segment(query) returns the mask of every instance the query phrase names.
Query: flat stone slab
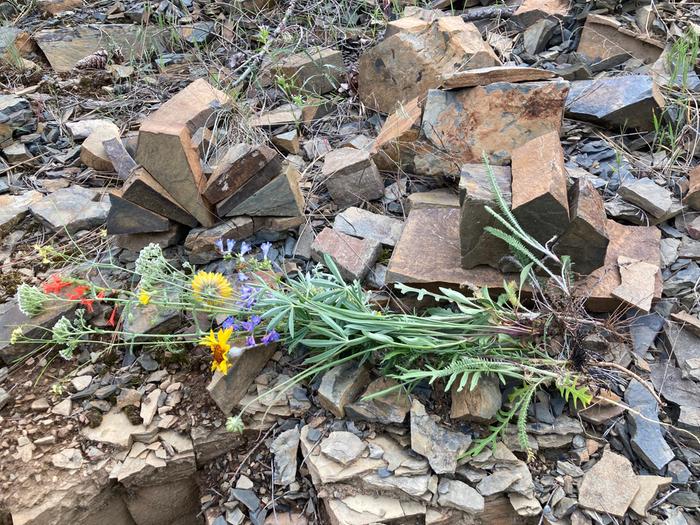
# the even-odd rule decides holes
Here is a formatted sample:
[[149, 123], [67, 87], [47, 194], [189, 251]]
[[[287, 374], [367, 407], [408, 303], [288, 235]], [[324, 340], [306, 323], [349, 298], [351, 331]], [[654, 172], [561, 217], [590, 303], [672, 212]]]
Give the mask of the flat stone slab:
[[27, 215], [30, 205], [43, 199], [44, 195], [35, 190], [31, 190], [20, 195], [4, 195], [0, 196], [0, 239], [6, 235]]
[[586, 19], [578, 46], [576, 51], [592, 62], [599, 62], [620, 55], [625, 55], [642, 60], [646, 63], [653, 63], [660, 57], [663, 50], [663, 43], [643, 34], [636, 34], [622, 27], [621, 23], [614, 18], [593, 14], [589, 14]]
[[320, 95], [330, 92], [339, 87], [346, 70], [341, 51], [336, 49], [312, 47], [301, 52], [283, 58], [274, 68], [277, 74], [283, 76], [298, 88], [302, 89], [307, 93], [312, 93]]
[[579, 489], [579, 504], [583, 507], [621, 517], [625, 515], [639, 488], [639, 482], [629, 461], [625, 457], [606, 449], [601, 458], [585, 475]]
[[564, 102], [568, 93], [569, 83], [562, 80], [555, 81], [516, 83], [500, 82], [488, 85], [449, 91], [439, 90], [430, 90], [427, 95], [421, 128], [422, 134], [432, 145], [451, 155], [460, 166], [465, 163], [481, 163], [485, 151], [491, 164], [504, 164], [509, 161], [513, 150], [531, 140], [552, 131], [559, 131], [564, 109]]
[[110, 208], [110, 204], [100, 199], [100, 194], [90, 189], [77, 186], [72, 186], [67, 188], [60, 189], [40, 200], [30, 205], [29, 210], [37, 219], [56, 232], [65, 232], [73, 234], [81, 230], [91, 229], [102, 225], [107, 218]]
[[359, 239], [337, 231], [331, 228], [325, 228], [316, 238], [311, 246], [311, 256], [316, 262], [324, 263], [324, 254], [328, 254], [336, 264], [342, 277], [349, 281], [362, 280], [374, 265], [379, 257], [381, 250], [381, 245], [378, 241], [370, 239]]
[[532, 67], [494, 66], [493, 67], [477, 68], [448, 74], [443, 76], [442, 88], [447, 89], [454, 89], [478, 86], [483, 86], [498, 82], [507, 82], [512, 83], [547, 80], [556, 76], [554, 72]]
[[653, 79], [647, 75], [628, 75], [617, 77], [575, 81], [571, 83], [571, 88], [566, 99], [566, 116], [573, 119], [591, 122], [604, 126], [615, 128], [624, 127], [645, 130], [653, 130], [653, 114], [658, 109], [658, 105], [653, 96]]
[[109, 234], [127, 234], [153, 232], [163, 232], [168, 230], [171, 224], [169, 220], [149, 210], [122, 198], [114, 192], [109, 195], [111, 205], [109, 215], [107, 216], [106, 229]]
[[357, 237], [376, 240], [387, 246], [395, 246], [399, 239], [403, 228], [403, 221], [384, 215], [376, 214], [366, 210], [354, 207], [350, 207], [336, 216], [333, 226], [335, 230]]
[[174, 199], [161, 184], [156, 181], [144, 168], [138, 167], [132, 171], [122, 188], [122, 197], [140, 206], [179, 223], [192, 227], [196, 227], [198, 223], [196, 219], [176, 203]]

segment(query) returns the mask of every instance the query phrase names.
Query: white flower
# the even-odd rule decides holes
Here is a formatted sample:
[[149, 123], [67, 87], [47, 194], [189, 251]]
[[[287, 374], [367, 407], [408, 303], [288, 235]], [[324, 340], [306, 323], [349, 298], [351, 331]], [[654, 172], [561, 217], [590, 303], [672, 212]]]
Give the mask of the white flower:
[[20, 337], [24, 336], [22, 326], [18, 326], [11, 332], [10, 344], [13, 345], [17, 343]]
[[31, 317], [40, 314], [43, 310], [44, 303], [48, 300], [46, 294], [37, 288], [24, 283], [18, 287], [17, 295], [19, 307], [22, 313]]

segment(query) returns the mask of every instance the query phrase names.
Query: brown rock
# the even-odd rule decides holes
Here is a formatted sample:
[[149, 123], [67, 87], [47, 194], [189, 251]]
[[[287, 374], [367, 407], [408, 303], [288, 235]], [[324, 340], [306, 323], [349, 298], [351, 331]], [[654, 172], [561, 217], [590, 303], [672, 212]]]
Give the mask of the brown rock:
[[204, 126], [217, 108], [229, 100], [228, 96], [210, 85], [202, 79], [198, 79], [174, 96], [146, 119], [141, 125], [136, 159], [172, 196], [180, 205], [205, 226], [212, 226], [216, 220], [200, 194], [207, 182], [202, 170], [199, 155], [191, 143], [193, 133]]
[[505, 82], [512, 83], [547, 80], [556, 76], [553, 72], [537, 68], [529, 67], [503, 66], [495, 66], [455, 72], [443, 76], [442, 88], [447, 89], [455, 89], [478, 86], [483, 86], [498, 82]]
[[117, 192], [113, 192], [109, 195], [111, 207], [107, 217], [106, 226], [108, 234], [127, 234], [157, 232], [164, 232], [169, 230], [171, 225], [169, 220], [149, 210], [122, 198], [115, 193]]
[[633, 306], [642, 311], [648, 313], [650, 310], [655, 290], [656, 278], [660, 270], [659, 265], [636, 260], [625, 256], [618, 257], [618, 265], [620, 273], [621, 284], [611, 292], [614, 297]]
[[694, 210], [700, 211], [700, 165], [692, 169], [689, 173], [689, 185], [688, 190], [684, 199], [684, 202]]
[[461, 391], [457, 381], [451, 389], [451, 405], [450, 418], [455, 419], [462, 419], [479, 422], [487, 422], [492, 420], [501, 407], [502, 399], [498, 378], [494, 377], [481, 376], [477, 384], [473, 390], [470, 390], [470, 384], [471, 378], [469, 378]]
[[217, 371], [207, 387], [208, 392], [221, 411], [226, 415], [230, 414], [234, 408], [246, 394], [249, 387], [272, 356], [276, 348], [276, 343], [264, 345], [258, 345], [245, 348], [240, 355], [231, 359], [231, 368], [226, 376]]
[[327, 187], [332, 199], [340, 206], [349, 206], [361, 203], [366, 200], [372, 200], [382, 197], [384, 193], [384, 187], [383, 180], [375, 164], [370, 158], [369, 152], [357, 150], [353, 148], [339, 148], [326, 154], [322, 171]]
[[399, 105], [426, 94], [428, 90], [440, 86], [444, 75], [464, 69], [493, 66], [499, 63], [494, 51], [483, 41], [477, 26], [467, 23], [457, 16], [439, 18], [425, 27], [418, 20], [415, 26], [422, 26], [422, 31], [405, 31], [397, 32], [363, 54], [359, 61], [359, 97], [366, 106], [384, 113], [391, 113]]
[[252, 217], [254, 229], [255, 232], [281, 232], [295, 229], [306, 222], [306, 218], [303, 214], [298, 216], [290, 217]]
[[81, 146], [81, 161], [86, 165], [98, 171], [114, 171], [114, 167], [104, 147], [103, 142], [112, 139], [119, 139], [120, 135], [120, 129], [114, 124], [108, 125], [106, 124], [94, 130], [85, 140]]
[[460, 268], [460, 251], [459, 230], [460, 210], [455, 208], [425, 208], [411, 211], [407, 219], [400, 239], [392, 254], [386, 277], [386, 283], [420, 284], [425, 286], [450, 285], [477, 289], [484, 286], [497, 290], [502, 288], [504, 276], [501, 272], [487, 266], [481, 266], [468, 270]]
[[517, 9], [511, 18], [513, 22], [517, 23], [524, 28], [528, 27], [543, 19], [561, 19], [567, 14], [569, 5], [568, 0], [525, 0]]
[[[606, 229], [609, 239], [609, 243], [604, 266], [596, 270], [578, 285], [579, 292], [587, 299], [586, 304], [587, 308], [597, 311], [611, 311], [620, 305], [620, 301], [611, 294], [621, 283], [620, 273], [618, 267], [618, 257], [624, 256], [658, 266], [660, 258], [660, 241], [661, 233], [659, 229], [654, 227], [628, 226], [622, 225], [609, 219], [606, 223]], [[654, 293], [654, 300], [661, 296], [662, 284], [660, 271], [656, 274]]]
[[298, 155], [301, 150], [299, 139], [299, 135], [296, 130], [292, 130], [272, 136], [272, 139], [273, 144], [291, 154]]
[[583, 55], [593, 62], [599, 62], [622, 54], [642, 60], [646, 63], [652, 63], [656, 61], [663, 51], [663, 44], [651, 38], [636, 34], [623, 28], [622, 24], [613, 18], [594, 14], [589, 14], [582, 30], [577, 52]]
[[188, 213], [174, 201], [173, 197], [142, 167], [133, 170], [122, 188], [122, 197], [140, 206], [179, 223], [192, 227], [197, 226], [197, 220]]
[[266, 145], [253, 146], [246, 144], [237, 144], [229, 149], [214, 170], [206, 185], [203, 195], [211, 204], [216, 204], [235, 193], [251, 178], [278, 154]]
[[30, 205], [41, 200], [44, 196], [39, 192], [34, 190], [30, 190], [20, 195], [0, 195], [0, 239], [6, 235], [27, 215]]
[[669, 487], [673, 478], [648, 475], [638, 475], [639, 486], [639, 490], [630, 505], [630, 509], [641, 516], [647, 516], [647, 511], [649, 507], [655, 500], [659, 490], [663, 490]]
[[384, 36], [385, 40], [389, 37], [399, 33], [409, 33], [420, 34], [429, 28], [431, 21], [425, 20], [415, 16], [405, 16], [396, 20], [389, 21], [387, 24]]
[[422, 133], [432, 145], [445, 151], [460, 165], [466, 163], [481, 163], [483, 153], [488, 154], [490, 164], [503, 164], [510, 160], [511, 152], [516, 148], [544, 134], [559, 130], [564, 109], [564, 104], [568, 90], [569, 82], [567, 81], [530, 82], [518, 84], [501, 83], [449, 91], [430, 90], [426, 99], [422, 123]]
[[127, 180], [130, 174], [137, 166], [134, 160], [128, 152], [120, 139], [116, 137], [103, 141], [103, 147], [107, 158], [111, 163], [119, 178], [123, 180]]
[[[471, 269], [480, 265], [487, 265], [497, 269], [502, 258], [511, 252], [505, 242], [484, 230], [488, 226], [499, 228], [501, 224], [486, 209], [487, 205], [493, 210], [500, 213], [487, 168], [482, 164], [465, 164], [462, 169], [459, 185], [461, 207], [460, 230], [461, 268]], [[511, 207], [511, 171], [510, 167], [492, 166], [491, 169], [500, 192], [508, 206]]]
[[416, 147], [415, 143], [419, 141], [420, 127], [422, 112], [422, 104], [421, 99], [415, 98], [399, 106], [386, 120], [371, 149], [372, 158], [380, 169], [389, 171], [399, 166], [412, 172], [413, 160]]
[[585, 475], [579, 489], [579, 504], [586, 508], [620, 517], [624, 516], [638, 491], [640, 486], [638, 479], [634, 472], [630, 463], [625, 457], [606, 449], [601, 458]]
[[580, 177], [574, 184], [569, 204], [571, 221], [567, 229], [559, 239], [554, 247], [554, 251], [560, 256], [567, 255], [571, 257], [574, 271], [581, 274], [588, 274], [598, 268], [603, 266], [609, 242], [605, 228], [606, 216], [603, 200], [589, 180]]
[[204, 264], [222, 257], [215, 246], [215, 242], [220, 239], [225, 241], [229, 239], [238, 240], [244, 239], [254, 234], [254, 221], [249, 217], [235, 217], [219, 224], [211, 228], [195, 228], [190, 231], [185, 241], [184, 246], [189, 259], [192, 264]]
[[240, 186], [237, 192], [217, 204], [217, 214], [220, 216], [225, 216], [232, 210], [254, 195], [277, 178], [281, 176], [285, 168], [280, 158], [277, 155], [253, 176]]
[[275, 69], [276, 74], [280, 75], [291, 81], [295, 87], [306, 93], [312, 93], [320, 95], [333, 91], [339, 86], [345, 73], [345, 67], [342, 54], [339, 50], [331, 49], [326, 49], [315, 47], [287, 57], [281, 60]]
[[73, 10], [82, 6], [82, 0], [40, 0], [38, 6], [44, 12], [53, 16], [67, 10]]
[[303, 121], [303, 112], [301, 108], [293, 104], [288, 104], [275, 109], [271, 111], [265, 112], [249, 119], [249, 125], [252, 127], [272, 128], [284, 125], [297, 125]]
[[567, 193], [567, 177], [564, 165], [564, 157], [559, 138], [558, 132], [550, 132], [535, 139], [512, 151], [512, 211], [518, 221], [526, 231], [541, 243], [546, 243], [565, 231], [569, 222], [569, 213]]
[[163, 249], [179, 244], [185, 238], [186, 230], [181, 224], [172, 224], [169, 230], [164, 232], [115, 235], [115, 244], [119, 248], [133, 252], [139, 252], [146, 246], [152, 243], [156, 244]]
[[426, 192], [419, 192], [409, 195], [406, 204], [406, 212], [417, 209], [442, 207], [451, 208], [460, 208], [459, 196], [449, 189], [438, 188], [440, 189], [433, 190]]
[[318, 397], [319, 403], [337, 417], [345, 417], [345, 406], [353, 402], [369, 382], [370, 376], [367, 368], [354, 362], [348, 362], [330, 369], [323, 375], [318, 391]]
[[311, 247], [311, 256], [317, 262], [324, 263], [324, 254], [330, 255], [338, 267], [342, 277], [349, 281], [357, 280], [361, 281], [376, 262], [381, 252], [381, 242], [369, 239], [359, 239], [336, 231], [331, 228], [326, 228], [318, 234]]

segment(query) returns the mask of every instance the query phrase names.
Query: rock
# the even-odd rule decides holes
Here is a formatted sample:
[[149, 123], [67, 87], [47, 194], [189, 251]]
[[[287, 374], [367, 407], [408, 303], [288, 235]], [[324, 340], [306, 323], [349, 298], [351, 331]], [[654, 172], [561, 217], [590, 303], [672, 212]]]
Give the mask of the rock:
[[246, 394], [249, 387], [272, 356], [277, 346], [275, 343], [245, 347], [240, 355], [231, 359], [231, 368], [226, 376], [216, 372], [206, 389], [221, 411], [227, 415], [231, 413], [233, 409]]
[[217, 240], [221, 239], [224, 241], [231, 239], [238, 241], [249, 237], [253, 235], [255, 231], [253, 220], [249, 217], [234, 217], [211, 228], [195, 228], [190, 231], [185, 241], [184, 246], [189, 259], [192, 264], [205, 264], [222, 257], [215, 244]]
[[295, 427], [279, 434], [272, 443], [270, 450], [274, 455], [274, 481], [276, 485], [287, 486], [294, 482], [296, 476], [297, 466], [297, 454], [300, 437], [299, 429]]
[[369, 381], [369, 374], [367, 369], [363, 366], [359, 366], [353, 362], [349, 362], [328, 370], [323, 376], [318, 391], [318, 400], [322, 407], [331, 412], [337, 417], [345, 417], [345, 406], [352, 402], [367, 385]]
[[[410, 409], [411, 404], [408, 396], [403, 388], [395, 388], [400, 385], [393, 380], [381, 377], [375, 380], [369, 385], [359, 400], [345, 407], [346, 417], [350, 419], [385, 424], [403, 424]], [[395, 389], [389, 393], [367, 400], [361, 399], [391, 388]]]
[[450, 91], [430, 90], [426, 99], [421, 128], [424, 136], [434, 147], [439, 148], [459, 166], [465, 163], [481, 163], [483, 152], [487, 155], [490, 163], [500, 165], [508, 162], [514, 149], [546, 133], [559, 131], [569, 84], [564, 81], [510, 83], [504, 82]]
[[326, 182], [326, 186], [334, 202], [342, 207], [357, 204], [367, 200], [373, 200], [382, 197], [384, 192], [384, 185], [383, 180], [375, 164], [371, 159], [369, 151], [359, 151], [353, 148], [340, 148], [325, 154], [322, 172]]
[[386, 246], [395, 246], [399, 239], [403, 228], [403, 222], [385, 215], [376, 214], [356, 207], [351, 207], [336, 216], [333, 225], [333, 230], [353, 236], [378, 241]]
[[[500, 261], [503, 257], [510, 254], [510, 250], [505, 242], [485, 231], [486, 227], [501, 227], [497, 219], [485, 209], [489, 207], [495, 211], [499, 211], [497, 200], [494, 194], [490, 177], [486, 168], [483, 164], [464, 164], [461, 169], [459, 185], [461, 209], [460, 230], [461, 268], [471, 269], [481, 265], [488, 265], [498, 269]], [[511, 167], [492, 166], [491, 170], [497, 186], [507, 206], [511, 208]]]
[[694, 210], [700, 211], [700, 166], [697, 166], [690, 170], [688, 176], [689, 180], [688, 189], [684, 199], [684, 203], [691, 207]]
[[290, 154], [297, 155], [300, 153], [301, 149], [299, 139], [299, 135], [296, 130], [293, 130], [275, 135], [271, 139], [274, 145]]
[[47, 29], [39, 31], [33, 35], [34, 39], [53, 69], [58, 73], [66, 73], [71, 71], [78, 61], [101, 49], [128, 49], [136, 56], [142, 56], [146, 50], [155, 49], [161, 50], [161, 46], [155, 37], [156, 29], [145, 29], [129, 24], [87, 24], [69, 28]]
[[176, 203], [174, 199], [145, 169], [139, 167], [132, 171], [122, 188], [122, 197], [127, 200], [159, 215], [165, 217], [182, 224], [192, 227], [197, 226], [197, 220], [180, 206]]
[[623, 456], [614, 453], [606, 448], [601, 458], [591, 469], [587, 471], [579, 488], [579, 504], [586, 508], [620, 517], [624, 516], [638, 491], [641, 484], [633, 471], [630, 462]]
[[68, 470], [73, 470], [80, 469], [83, 463], [83, 458], [80, 450], [73, 448], [67, 448], [51, 456], [51, 462], [55, 467]]
[[416, 98], [403, 104], [387, 118], [372, 146], [370, 153], [378, 168], [384, 170], [392, 170], [398, 166], [411, 171], [415, 171], [414, 160], [416, 152], [426, 148], [430, 152], [434, 149], [419, 139], [423, 98]]
[[169, 230], [170, 226], [170, 221], [166, 218], [159, 215], [149, 210], [122, 198], [115, 193], [109, 193], [110, 209], [106, 223], [107, 234], [126, 234], [156, 232], [163, 232]]
[[[300, 173], [294, 165], [290, 163], [282, 167], [275, 177], [263, 186], [251, 193], [255, 184], [244, 184], [240, 191], [224, 201], [217, 206], [217, 212], [222, 215], [226, 209], [226, 216], [274, 216], [278, 217], [301, 216], [304, 210], [304, 199], [299, 187]], [[257, 182], [259, 177], [254, 177], [253, 181]]]
[[438, 487], [438, 503], [443, 506], [458, 509], [471, 514], [483, 513], [485, 506], [485, 502], [483, 497], [474, 489], [468, 485], [462, 482], [445, 478], [441, 478]]
[[559, 27], [559, 23], [553, 20], [547, 19], [542, 19], [531, 25], [522, 33], [523, 45], [526, 52], [531, 55], [535, 55], [544, 50], [547, 43], [554, 34], [555, 30]]
[[[36, 316], [30, 317], [20, 311], [16, 297], [0, 305], [0, 360], [9, 365], [19, 358], [28, 354], [33, 350], [43, 345], [41, 341], [47, 338], [47, 329], [52, 328], [59, 319], [64, 316], [70, 319], [77, 306], [75, 303], [58, 300], [45, 304], [42, 313]], [[12, 344], [12, 332], [17, 328], [21, 328], [24, 337], [38, 342], [20, 342]]]
[[462, 419], [479, 422], [487, 422], [492, 420], [501, 407], [502, 398], [498, 378], [484, 375], [480, 377], [478, 382], [473, 390], [470, 390], [470, 381], [468, 380], [462, 391], [458, 390], [458, 383], [454, 384], [451, 390], [451, 406], [450, 417], [453, 419]]
[[630, 509], [642, 517], [647, 516], [647, 510], [656, 498], [658, 492], [669, 487], [672, 481], [671, 478], [658, 476], [638, 475], [639, 486], [639, 490], [630, 505]]
[[482, 496], [491, 496], [505, 491], [508, 489], [521, 479], [521, 473], [516, 469], [497, 469], [491, 474], [483, 479], [477, 484], [476, 488]]
[[303, 121], [303, 112], [301, 108], [293, 104], [286, 104], [271, 111], [267, 111], [254, 117], [249, 120], [249, 125], [254, 128], [273, 128], [281, 126], [291, 126], [295, 127]]
[[543, 19], [560, 19], [567, 14], [569, 5], [565, 0], [526, 0], [517, 8], [510, 20], [522, 27], [528, 27]]
[[50, 406], [48, 400], [45, 398], [40, 398], [33, 401], [30, 406], [30, 410], [37, 412], [44, 412], [49, 409]]
[[459, 227], [460, 210], [455, 208], [425, 208], [413, 210], [408, 217], [400, 240], [393, 252], [388, 268], [386, 279], [387, 283], [421, 284], [423, 286], [430, 284], [442, 286], [453, 285], [479, 288], [486, 286], [490, 289], [501, 289], [504, 277], [501, 272], [487, 266], [478, 266], [469, 270], [460, 268], [460, 250]]
[[527, 517], [538, 516], [542, 514], [542, 506], [536, 498], [523, 496], [519, 494], [512, 493], [508, 494], [508, 498], [513, 508], [519, 516], [523, 516]]
[[72, 400], [68, 398], [58, 403], [51, 409], [51, 413], [62, 416], [67, 417], [71, 416], [72, 410]]
[[62, 12], [76, 9], [82, 6], [81, 0], [39, 0], [39, 8], [47, 14], [54, 16]]
[[411, 210], [427, 208], [460, 208], [459, 197], [453, 192], [447, 189], [440, 188], [433, 191], [412, 193], [405, 204], [407, 213], [410, 213]]
[[343, 465], [349, 464], [362, 455], [368, 446], [354, 434], [350, 432], [340, 431], [330, 432], [330, 435], [321, 442], [321, 452], [326, 456]]
[[692, 476], [690, 471], [681, 461], [677, 460], [673, 460], [668, 464], [667, 471], [667, 475], [671, 475], [673, 484], [679, 484], [683, 485], [687, 484]]
[[434, 472], [438, 474], [454, 474], [457, 464], [458, 457], [468, 449], [472, 440], [470, 436], [445, 429], [437, 425], [426, 412], [424, 407], [419, 401], [414, 399], [410, 410], [411, 448], [416, 452], [427, 458]]
[[115, 137], [103, 141], [102, 145], [108, 159], [112, 164], [113, 169], [121, 180], [127, 180], [130, 174], [137, 166], [134, 160], [126, 149], [120, 138]]
[[96, 128], [90, 133], [81, 146], [81, 161], [87, 166], [99, 171], [115, 171], [112, 163], [104, 147], [103, 142], [111, 139], [120, 139], [120, 129], [114, 124], [105, 122], [104, 124]]
[[32, 190], [19, 195], [0, 195], [0, 239], [8, 234], [27, 214], [30, 205], [43, 199], [43, 195], [37, 191]]
[[563, 151], [560, 144], [558, 132], [550, 132], [528, 142], [512, 151], [512, 211], [516, 218], [529, 234], [541, 243], [547, 243], [565, 231], [569, 222], [569, 213]]
[[162, 393], [160, 389], [155, 389], [145, 397], [142, 401], [140, 409], [140, 416], [145, 426], [150, 425], [157, 411], [159, 404], [159, 400]]
[[95, 428], [85, 427], [81, 429], [81, 433], [86, 439], [97, 442], [115, 446], [123, 449], [127, 449], [132, 445], [135, 435], [143, 434], [146, 430], [145, 425], [133, 425], [124, 413], [116, 409], [113, 409], [104, 415], [99, 426]]
[[98, 227], [104, 223], [109, 212], [110, 204], [99, 200], [99, 194], [89, 189], [78, 186], [71, 186], [67, 188], [60, 189], [40, 200], [31, 204], [28, 209], [37, 219], [54, 231], [71, 235], [81, 230], [87, 230]]
[[656, 471], [661, 471], [666, 464], [673, 460], [674, 455], [664, 438], [658, 418], [658, 404], [649, 391], [639, 381], [633, 380], [629, 385], [625, 393], [625, 402], [634, 410], [626, 412], [630, 433], [631, 446], [639, 456], [648, 466]]
[[359, 93], [361, 101], [368, 107], [384, 113], [391, 113], [401, 104], [422, 96], [430, 89], [440, 87], [442, 76], [458, 71], [471, 68], [496, 66], [499, 62], [492, 48], [482, 40], [481, 34], [474, 24], [466, 23], [458, 16], [440, 18], [430, 23], [414, 21], [414, 29], [401, 31], [388, 37], [362, 55], [358, 63], [359, 73]]
[[532, 67], [500, 66], [488, 67], [464, 70], [448, 74], [443, 76], [442, 87], [445, 89], [454, 89], [478, 86], [484, 86], [499, 82], [503, 82], [514, 83], [547, 80], [556, 76], [553, 72]]
[[643, 312], [648, 312], [650, 311], [655, 289], [655, 280], [659, 270], [658, 266], [641, 261], [636, 260], [621, 256], [618, 261], [621, 279], [621, 285], [611, 292], [613, 296], [635, 307]]
[[654, 363], [650, 365], [652, 383], [659, 394], [668, 400], [687, 409], [689, 407], [700, 408], [700, 385], [691, 380], [687, 380], [683, 378], [683, 372], [678, 368], [667, 362]]
[[205, 187], [203, 195], [211, 204], [216, 204], [237, 192], [245, 183], [253, 177], [270, 162], [277, 157], [277, 152], [265, 145], [252, 146], [242, 143], [233, 146], [228, 149], [221, 160], [217, 164]]
[[652, 77], [645, 75], [628, 75], [615, 77], [605, 77], [593, 80], [583, 80], [571, 82], [571, 88], [566, 99], [566, 116], [573, 119], [591, 122], [604, 126], [615, 128], [623, 127], [644, 130], [653, 130], [653, 116], [658, 107], [652, 92], [653, 84]]
[[12, 399], [8, 392], [4, 389], [0, 387], [0, 410], [2, 410], [11, 400]]
[[303, 51], [284, 58], [275, 66], [275, 74], [283, 76], [286, 80], [291, 81], [292, 85], [306, 93], [311, 93], [322, 95], [335, 90], [339, 87], [345, 74], [345, 67], [340, 50], [316, 47], [312, 47]]
[[21, 143], [15, 142], [3, 148], [2, 152], [9, 163], [11, 165], [19, 164], [29, 160], [31, 156], [25, 145]]
[[[36, 130], [36, 118], [27, 100], [16, 95], [4, 94], [0, 94], [0, 145], [4, 146], [6, 142], [10, 142], [15, 137], [15, 132], [19, 130], [28, 132], [32, 132]], [[2, 54], [2, 46], [0, 43], [0, 57]], [[17, 44], [13, 43], [14, 48], [17, 49]]]
[[329, 255], [337, 266], [342, 277], [348, 281], [362, 281], [379, 257], [381, 250], [381, 245], [378, 241], [369, 239], [360, 239], [338, 232], [331, 228], [325, 228], [318, 235], [311, 246], [311, 256], [316, 262], [324, 263], [324, 253]]
[[570, 217], [571, 221], [565, 231], [559, 238], [553, 250], [560, 255], [570, 255], [573, 265], [573, 270], [581, 274], [588, 274], [604, 264], [609, 242], [606, 229], [606, 215], [603, 200], [590, 181], [580, 178], [574, 184], [569, 202]]
[[672, 206], [672, 195], [670, 191], [658, 185], [649, 178], [643, 178], [639, 179], [626, 179], [620, 186], [617, 193], [624, 199], [638, 206], [649, 213], [653, 216], [658, 218], [664, 216]]
[[619, 55], [631, 56], [646, 63], [653, 63], [660, 57], [663, 50], [663, 44], [653, 39], [632, 33], [624, 28], [621, 23], [614, 18], [595, 14], [588, 14], [581, 35], [576, 52], [582, 55], [592, 62], [600, 62]]
[[85, 140], [93, 133], [102, 129], [107, 129], [116, 130], [118, 137], [119, 130], [112, 120], [106, 119], [86, 119], [82, 120], [70, 121], [65, 123], [66, 129], [73, 140]]
[[238, 187], [234, 193], [217, 204], [217, 213], [221, 216], [228, 214], [234, 208], [253, 196], [260, 191], [273, 182], [284, 173], [285, 169], [294, 169], [284, 166], [278, 156], [274, 156], [271, 160]]
[[148, 116], [146, 120], [141, 124], [136, 159], [151, 176], [160, 183], [177, 202], [203, 225], [210, 228], [216, 221], [210, 209], [199, 193], [204, 190], [206, 181], [200, 162], [199, 155], [192, 143], [192, 136], [195, 131], [205, 126], [217, 108], [229, 101], [229, 96], [209, 85], [204, 79], [197, 79]]
[[364, 495], [346, 496], [341, 499], [325, 499], [324, 501], [330, 520], [330, 525], [368, 525], [395, 520], [406, 523], [410, 522], [425, 514], [426, 510], [425, 504], [412, 501], [403, 501], [384, 496]]

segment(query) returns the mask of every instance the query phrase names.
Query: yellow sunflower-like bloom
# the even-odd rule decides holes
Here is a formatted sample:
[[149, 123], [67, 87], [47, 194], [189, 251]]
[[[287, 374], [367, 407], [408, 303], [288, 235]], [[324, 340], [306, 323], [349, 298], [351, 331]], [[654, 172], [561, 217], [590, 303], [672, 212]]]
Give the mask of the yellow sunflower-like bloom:
[[223, 304], [224, 300], [232, 296], [233, 290], [228, 280], [220, 273], [200, 271], [193, 278], [191, 283], [194, 294], [194, 298], [199, 302], [213, 306], [217, 306]]
[[142, 305], [148, 305], [150, 301], [151, 297], [150, 293], [144, 290], [142, 290], [139, 295], [139, 303]]
[[227, 329], [221, 329], [215, 334], [213, 330], [205, 337], [200, 340], [199, 344], [205, 346], [209, 346], [213, 358], [211, 369], [213, 371], [218, 371], [226, 376], [231, 365], [228, 359], [228, 352], [231, 347], [229, 342], [232, 332], [232, 327]]

